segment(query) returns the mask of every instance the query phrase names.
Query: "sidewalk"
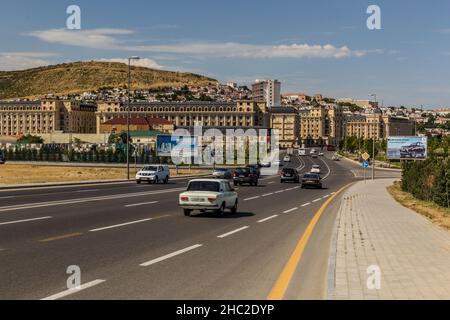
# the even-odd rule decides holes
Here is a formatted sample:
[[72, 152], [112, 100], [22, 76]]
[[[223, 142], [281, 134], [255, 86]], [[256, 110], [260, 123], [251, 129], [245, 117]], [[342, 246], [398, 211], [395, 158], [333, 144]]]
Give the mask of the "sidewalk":
[[[398, 204], [386, 191], [386, 187], [392, 184], [393, 179], [385, 179], [372, 182], [359, 182], [350, 188], [343, 196], [335, 227], [335, 233], [330, 256], [328, 299], [450, 299], [450, 233], [434, 225], [424, 217]], [[369, 290], [367, 284], [368, 277], [367, 267], [377, 265], [381, 273], [381, 288]]]

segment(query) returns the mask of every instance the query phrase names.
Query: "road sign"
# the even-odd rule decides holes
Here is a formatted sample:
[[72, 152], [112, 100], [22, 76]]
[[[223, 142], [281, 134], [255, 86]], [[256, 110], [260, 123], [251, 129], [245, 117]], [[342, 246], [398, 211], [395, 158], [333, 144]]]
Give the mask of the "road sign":
[[368, 161], [364, 161], [362, 164], [362, 165], [364, 168], [368, 168], [369, 166], [369, 162]]
[[362, 158], [366, 161], [370, 158], [370, 155], [366, 152], [362, 154]]

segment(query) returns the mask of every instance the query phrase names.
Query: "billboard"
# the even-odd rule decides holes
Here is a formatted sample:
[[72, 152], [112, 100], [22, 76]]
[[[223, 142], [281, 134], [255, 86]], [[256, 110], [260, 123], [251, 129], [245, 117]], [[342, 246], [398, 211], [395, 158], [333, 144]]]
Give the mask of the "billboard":
[[180, 156], [192, 156], [197, 147], [196, 138], [188, 136], [179, 136], [167, 134], [168, 135], [158, 135], [156, 145], [157, 152], [157, 156], [162, 157], [172, 157], [172, 150], [177, 147]]
[[387, 155], [388, 159], [395, 160], [425, 160], [427, 157], [427, 137], [417, 136], [398, 136], [394, 137], [389, 137], [387, 145]]

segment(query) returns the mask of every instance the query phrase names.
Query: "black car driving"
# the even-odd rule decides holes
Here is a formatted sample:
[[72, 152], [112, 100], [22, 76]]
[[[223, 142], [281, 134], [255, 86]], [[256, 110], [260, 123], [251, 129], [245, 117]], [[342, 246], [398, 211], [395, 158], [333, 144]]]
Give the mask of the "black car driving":
[[5, 164], [6, 160], [5, 157], [4, 157], [2, 152], [0, 150], [0, 164]]
[[234, 186], [246, 184], [257, 186], [258, 184], [259, 177], [258, 173], [255, 169], [247, 167], [243, 168], [237, 168], [234, 172], [233, 176], [233, 180]]
[[315, 188], [322, 189], [322, 180], [319, 174], [308, 173], [303, 176], [301, 182], [301, 188], [313, 187]]
[[300, 177], [297, 170], [293, 168], [283, 168], [281, 171], [280, 177], [280, 181], [281, 183], [290, 182], [299, 183], [300, 181]]

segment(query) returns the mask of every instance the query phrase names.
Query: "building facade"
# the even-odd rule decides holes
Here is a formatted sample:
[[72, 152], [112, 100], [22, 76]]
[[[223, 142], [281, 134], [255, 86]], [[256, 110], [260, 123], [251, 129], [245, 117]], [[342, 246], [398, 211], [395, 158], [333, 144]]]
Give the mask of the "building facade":
[[252, 87], [252, 100], [259, 102], [265, 102], [269, 108], [281, 106], [281, 83], [277, 80], [256, 80]]
[[311, 110], [302, 111], [300, 115], [300, 133], [301, 143], [307, 146], [327, 144], [338, 145], [343, 138], [345, 133], [344, 126], [344, 116], [341, 109], [334, 106], [328, 106], [319, 105], [311, 107]]
[[43, 101], [5, 102], [0, 102], [0, 135], [11, 136], [15, 136], [29, 134], [36, 135], [57, 132], [84, 133], [96, 133], [96, 128], [95, 115], [96, 109], [96, 105], [87, 104], [77, 101], [49, 100], [41, 100]]
[[371, 114], [365, 115], [349, 116], [346, 121], [346, 135], [366, 139], [383, 140], [390, 136], [410, 136], [415, 135], [415, 129], [414, 122], [406, 118], [393, 117], [389, 115], [384, 115], [379, 112], [374, 112]]
[[[207, 127], [215, 127], [219, 128], [226, 127], [267, 127], [269, 120], [269, 114], [265, 103], [250, 101], [240, 101], [231, 103], [225, 102], [169, 102], [159, 103], [144, 102], [132, 103], [130, 106], [130, 116], [133, 118], [140, 118], [144, 117], [155, 118], [161, 118], [169, 121], [177, 127], [188, 127], [197, 125]], [[96, 113], [97, 133], [100, 133], [101, 124], [106, 122], [115, 118], [127, 118], [127, 109], [126, 105], [119, 102], [100, 102]]]
[[270, 128], [278, 131], [279, 137], [279, 144], [281, 148], [290, 148], [296, 146], [299, 142], [300, 117], [298, 111], [291, 107], [278, 107], [270, 109]]
[[[142, 118], [131, 118], [129, 122], [130, 127], [130, 131], [153, 131], [168, 132], [170, 133], [174, 131], [174, 125], [171, 121], [161, 118], [140, 117]], [[120, 133], [128, 130], [128, 123], [126, 118], [114, 118], [105, 122], [100, 124], [100, 134], [111, 134]]]

